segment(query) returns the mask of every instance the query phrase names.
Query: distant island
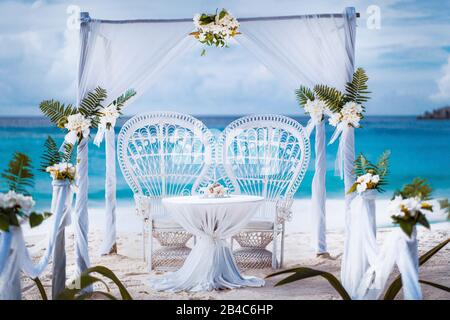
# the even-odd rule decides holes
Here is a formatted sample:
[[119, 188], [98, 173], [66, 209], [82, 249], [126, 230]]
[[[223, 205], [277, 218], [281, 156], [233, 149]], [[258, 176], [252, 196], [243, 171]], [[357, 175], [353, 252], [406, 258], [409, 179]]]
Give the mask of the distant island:
[[448, 106], [434, 110], [431, 112], [428, 111], [426, 112], [422, 115], [418, 116], [418, 119], [426, 119], [437, 120], [450, 119], [450, 106]]

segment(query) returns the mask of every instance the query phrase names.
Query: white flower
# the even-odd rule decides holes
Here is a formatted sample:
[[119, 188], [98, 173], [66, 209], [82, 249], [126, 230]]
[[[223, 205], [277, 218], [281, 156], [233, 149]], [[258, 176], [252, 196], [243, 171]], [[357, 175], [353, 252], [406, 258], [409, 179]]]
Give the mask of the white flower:
[[357, 191], [359, 194], [362, 193], [367, 190], [367, 184], [365, 183], [361, 183], [357, 185]]
[[403, 215], [403, 211], [402, 213], [401, 208], [402, 200], [403, 200], [401, 196], [397, 196], [389, 202], [388, 207], [388, 211], [391, 215], [400, 216], [398, 215]]
[[380, 179], [379, 175], [373, 175], [371, 179], [371, 182], [375, 184], [379, 183]]
[[17, 206], [21, 208], [21, 210], [27, 213], [34, 207], [35, 203], [31, 196], [26, 196], [22, 194], [17, 193], [14, 191], [10, 190], [5, 195], [4, 193], [0, 194], [0, 207], [3, 208], [12, 208]]
[[401, 204], [410, 212], [413, 212], [420, 211], [421, 207], [421, 203], [420, 198], [416, 197], [414, 198], [409, 198], [402, 200]]
[[67, 122], [64, 127], [70, 131], [80, 132], [81, 133], [90, 128], [91, 124], [91, 120], [87, 118], [85, 118], [82, 114], [78, 113], [77, 114], [71, 115], [67, 117]]
[[75, 166], [71, 163], [63, 162], [52, 165], [46, 168], [46, 172], [49, 172], [52, 178], [55, 179], [64, 179], [68, 178], [72, 180], [75, 176], [76, 170]]
[[342, 118], [340, 113], [334, 113], [330, 116], [329, 121], [329, 123], [330, 125], [335, 127], [341, 122], [341, 118]]
[[327, 109], [326, 104], [322, 101], [318, 99], [316, 99], [312, 101], [308, 99], [308, 100], [304, 106], [305, 112], [309, 114], [314, 123], [319, 123], [323, 118], [325, 114]]

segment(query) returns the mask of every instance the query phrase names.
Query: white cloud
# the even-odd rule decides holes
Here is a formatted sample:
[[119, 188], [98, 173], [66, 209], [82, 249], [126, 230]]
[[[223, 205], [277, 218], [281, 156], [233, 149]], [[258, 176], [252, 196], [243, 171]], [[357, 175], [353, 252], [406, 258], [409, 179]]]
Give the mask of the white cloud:
[[442, 75], [437, 81], [438, 91], [431, 96], [431, 99], [435, 101], [442, 102], [449, 102], [450, 100], [450, 55], [447, 62], [442, 69], [443, 74]]

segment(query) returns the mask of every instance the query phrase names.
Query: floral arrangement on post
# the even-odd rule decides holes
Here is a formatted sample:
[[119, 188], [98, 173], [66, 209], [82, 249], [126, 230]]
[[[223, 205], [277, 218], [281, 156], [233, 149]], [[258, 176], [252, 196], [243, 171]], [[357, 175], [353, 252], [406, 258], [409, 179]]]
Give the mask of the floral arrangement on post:
[[416, 224], [420, 224], [429, 229], [430, 227], [429, 223], [426, 217], [427, 213], [433, 212], [433, 207], [429, 202], [431, 199], [432, 188], [427, 184], [425, 179], [415, 178], [411, 183], [404, 186], [403, 189], [396, 191], [389, 205], [389, 211], [392, 215], [391, 217], [394, 223], [399, 225], [402, 230], [411, 238], [412, 233]]
[[65, 180], [74, 181], [76, 173], [76, 168], [72, 162], [72, 157], [73, 145], [69, 144], [64, 144], [64, 152], [59, 151], [59, 149], [51, 136], [48, 136], [45, 142], [44, 146], [45, 150], [41, 158], [42, 159], [40, 167], [40, 170], [44, 172], [48, 172], [54, 180]]
[[348, 194], [355, 192], [359, 194], [363, 193], [367, 190], [376, 190], [379, 192], [384, 192], [382, 187], [387, 184], [388, 164], [390, 155], [390, 151], [386, 150], [379, 158], [377, 164], [373, 164], [361, 153], [355, 160], [354, 168], [354, 172], [357, 177], [356, 181], [348, 191]]
[[329, 122], [329, 124], [340, 130], [335, 133], [331, 143], [336, 139], [345, 127], [360, 128], [360, 120], [364, 118], [364, 114], [365, 108], [363, 104], [369, 100], [368, 94], [369, 94], [367, 83], [368, 79], [369, 79], [363, 68], [359, 68], [353, 73], [352, 81], [347, 83], [345, 92], [341, 92], [334, 88], [323, 85], [317, 85], [313, 88], [316, 94], [327, 105], [331, 112]]
[[9, 232], [10, 226], [19, 227], [22, 221], [28, 220], [30, 227], [35, 227], [39, 225], [52, 214], [48, 213], [38, 213], [31, 210], [35, 204], [27, 189], [34, 186], [34, 175], [32, 171], [31, 161], [28, 156], [22, 153], [16, 152], [1, 176], [8, 187], [8, 191], [4, 193], [0, 193], [0, 231]]
[[75, 143], [79, 142], [84, 138], [89, 138], [89, 133], [91, 128], [98, 128], [101, 104], [107, 98], [107, 94], [105, 89], [98, 87], [96, 89], [88, 93], [77, 108], [70, 104], [66, 106], [58, 101], [52, 100], [42, 101], [39, 107], [43, 114], [48, 117], [50, 121], [62, 129], [66, 129], [68, 132], [65, 137], [65, 143], [75, 145]]
[[115, 126], [117, 120], [122, 114], [122, 110], [125, 105], [130, 99], [136, 95], [136, 92], [132, 89], [130, 89], [116, 99], [106, 107], [101, 106], [100, 104], [99, 115], [98, 131], [93, 143], [99, 146], [103, 140], [105, 134], [105, 130], [108, 130]]
[[[218, 14], [217, 9], [215, 14], [196, 14], [193, 19], [196, 29], [197, 30], [189, 34], [194, 36], [199, 42], [208, 46], [224, 47], [228, 47], [228, 43], [229, 39], [239, 34], [238, 30], [239, 26], [237, 19], [232, 16], [230, 12], [223, 8]], [[201, 55], [204, 56], [207, 50], [203, 49]]]
[[305, 113], [309, 115], [311, 119], [308, 123], [307, 127], [307, 131], [310, 135], [314, 127], [314, 126], [320, 123], [324, 120], [326, 115], [331, 117], [332, 113], [325, 102], [317, 97], [314, 91], [302, 85], [296, 92], [297, 100], [304, 109]]

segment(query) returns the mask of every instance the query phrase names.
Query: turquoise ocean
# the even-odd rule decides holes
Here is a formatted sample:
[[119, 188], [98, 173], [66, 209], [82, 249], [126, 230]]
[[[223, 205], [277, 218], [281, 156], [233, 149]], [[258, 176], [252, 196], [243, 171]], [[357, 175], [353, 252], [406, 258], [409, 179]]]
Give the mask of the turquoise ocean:
[[[391, 197], [394, 190], [418, 176], [428, 179], [435, 192], [435, 197], [450, 197], [450, 121], [444, 120], [418, 120], [414, 117], [392, 116], [367, 116], [362, 123], [362, 128], [356, 130], [356, 153], [362, 152], [370, 159], [374, 160], [386, 149], [392, 150], [388, 190], [380, 197]], [[28, 154], [33, 160], [36, 176], [33, 196], [37, 202], [37, 206], [41, 208], [49, 208], [51, 199], [51, 181], [48, 175], [37, 170], [45, 139], [50, 135], [56, 139], [58, 143], [62, 142], [64, 135], [62, 131], [50, 125], [45, 118], [31, 117], [2, 117], [0, 121], [0, 167], [2, 171], [14, 152], [19, 151]], [[101, 205], [104, 198], [104, 191], [105, 157], [104, 146], [97, 147], [91, 143], [89, 150], [90, 161], [89, 166], [90, 189], [89, 193], [90, 205], [94, 206]], [[341, 198], [344, 193], [343, 183], [338, 177], [334, 176], [334, 163], [337, 147], [337, 142], [327, 147], [327, 194], [329, 198]], [[210, 128], [221, 130], [239, 116], [196, 116]], [[308, 198], [311, 192], [310, 187], [314, 171], [314, 154], [312, 154], [310, 167], [296, 195], [297, 198]], [[132, 193], [122, 176], [118, 166], [118, 173], [117, 197], [119, 202], [132, 202]], [[294, 117], [301, 124], [306, 125], [307, 117]], [[122, 119], [118, 122], [116, 130], [117, 134], [126, 119]], [[333, 127], [327, 126], [327, 140], [331, 137]], [[313, 137], [311, 143], [313, 148], [314, 141]]]

